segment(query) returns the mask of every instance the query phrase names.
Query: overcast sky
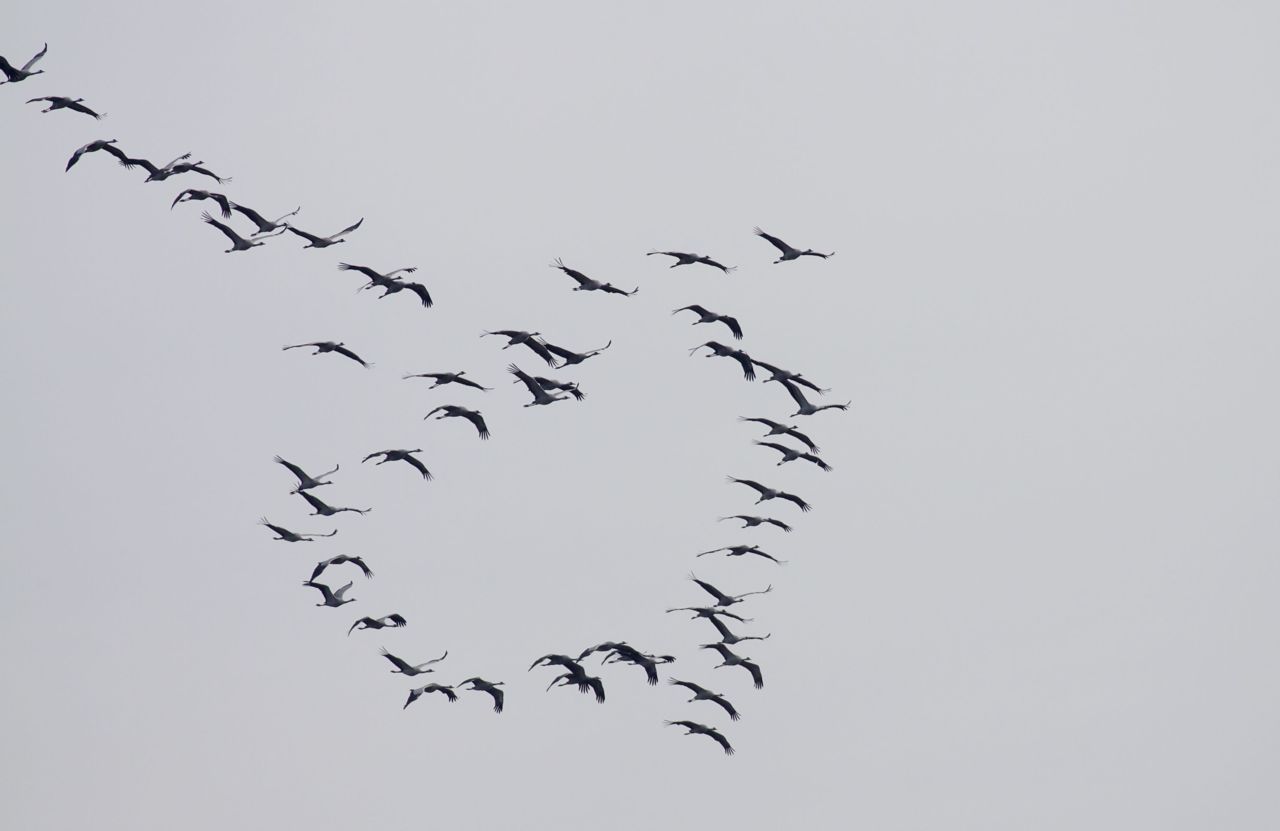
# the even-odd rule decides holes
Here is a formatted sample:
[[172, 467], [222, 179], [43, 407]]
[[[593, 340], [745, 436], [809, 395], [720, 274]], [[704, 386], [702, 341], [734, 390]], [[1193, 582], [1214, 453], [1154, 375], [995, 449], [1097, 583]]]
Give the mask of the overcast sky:
[[[1280, 424], [1277, 241], [1280, 145], [1274, 3], [1070, 3], [24, 3], [5, 11], [0, 53], [19, 66], [47, 40], [46, 74], [0, 90], [3, 435], [0, 731], [0, 798], [15, 829], [421, 828], [425, 823], [520, 828], [1204, 829], [1277, 828]], [[807, 374], [852, 409], [798, 420], [836, 470], [777, 462], [739, 415], [786, 417], [794, 407], [778, 384], [746, 384], [731, 361], [687, 357], [689, 347], [728, 333], [669, 312], [691, 302], [738, 317], [751, 355]], [[175, 194], [214, 183], [193, 175], [153, 184], [99, 152], [64, 174], [70, 152], [97, 137], [160, 163], [187, 151], [225, 177], [230, 198], [324, 235], [366, 218], [347, 244], [315, 252], [291, 234], [240, 255]], [[531, 659], [611, 638], [679, 657], [670, 672], [726, 694], [744, 714], [739, 723], [630, 667], [604, 667], [608, 703], [545, 687], [552, 670], [525, 671]], [[776, 587], [740, 607], [770, 639], [740, 648], [765, 668], [765, 690], [695, 646], [715, 640], [712, 627], [662, 610], [705, 600], [686, 576], [692, 570], [732, 593]], [[477, 335], [485, 328], [532, 329], [569, 348], [613, 347], [573, 371], [588, 399], [529, 409], [504, 367], [546, 370], [531, 353]], [[478, 693], [401, 708], [408, 686], [377, 653], [382, 646], [415, 661], [450, 652], [431, 680], [506, 680], [508, 711], [497, 717]], [[714, 518], [751, 509], [752, 496], [724, 476], [755, 477], [808, 498], [813, 514], [773, 503], [797, 532], [740, 531]], [[333, 611], [300, 584], [319, 558], [361, 553], [377, 574], [351, 589], [358, 603]], [[406, 293], [379, 301], [336, 263], [418, 268], [437, 305], [424, 310]], [[342, 464], [322, 497], [373, 513], [311, 519], [275, 453], [317, 472]], [[640, 293], [631, 299], [574, 291], [553, 258]], [[753, 226], [838, 256], [778, 264]], [[487, 443], [462, 421], [421, 421], [434, 405], [478, 406], [494, 433]], [[485, 393], [400, 379], [403, 373], [463, 369], [496, 391]], [[367, 452], [420, 446], [432, 483], [402, 465], [360, 465]], [[343, 340], [376, 366], [280, 349], [285, 343]], [[79, 97], [109, 117], [100, 122], [22, 102], [51, 93]], [[704, 252], [739, 269], [666, 268], [651, 248]], [[287, 546], [255, 523], [260, 515], [299, 531], [341, 530], [334, 539]], [[692, 555], [736, 542], [756, 542], [790, 564]], [[677, 717], [721, 726], [739, 754], [661, 724]], [[344, 634], [354, 618], [396, 612], [410, 619], [405, 630]]]

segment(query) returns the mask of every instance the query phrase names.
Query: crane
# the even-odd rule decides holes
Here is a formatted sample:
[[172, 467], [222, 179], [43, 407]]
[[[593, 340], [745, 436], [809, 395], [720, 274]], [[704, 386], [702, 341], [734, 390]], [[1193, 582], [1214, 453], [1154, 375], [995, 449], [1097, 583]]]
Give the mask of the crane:
[[520, 330], [503, 330], [489, 331], [482, 332], [481, 337], [492, 335], [506, 336], [509, 342], [501, 348], [505, 350], [516, 345], [524, 345], [545, 361], [549, 365], [555, 369], [558, 365], [555, 358], [539, 338], [540, 332], [528, 332]]
[[758, 227], [754, 229], [754, 233], [774, 245], [781, 253], [780, 259], [774, 260], [775, 264], [786, 261], [795, 260], [803, 256], [813, 256], [825, 259], [834, 256], [834, 252], [826, 254], [809, 249], [801, 250], [792, 247], [782, 240], [765, 232]]
[[721, 517], [717, 521], [723, 521], [733, 519], [738, 519], [743, 521], [742, 528], [756, 527], [763, 524], [768, 524], [779, 528], [785, 532], [791, 533], [793, 530], [792, 526], [778, 520], [772, 518], [750, 515], [731, 515], [733, 516]]
[[337, 608], [348, 603], [354, 602], [354, 598], [345, 598], [345, 594], [353, 585], [352, 581], [347, 583], [336, 591], [331, 590], [330, 586], [311, 580], [303, 581], [302, 585], [319, 590], [323, 596], [322, 602], [315, 605]]
[[771, 633], [761, 636], [739, 636], [735, 634], [721, 621], [714, 615], [699, 616], [703, 617], [715, 627], [721, 636], [721, 642], [727, 644], [733, 645], [744, 641], [753, 640], [764, 640], [771, 637]]
[[467, 684], [471, 684], [470, 690], [489, 694], [493, 698], [494, 704], [493, 708], [496, 713], [502, 713], [504, 705], [504, 692], [497, 688], [505, 682], [490, 682], [478, 677], [474, 677], [464, 680], [455, 686], [462, 687]]
[[699, 315], [699, 320], [694, 321], [692, 325], [721, 322], [728, 327], [734, 338], [739, 340], [743, 338], [743, 332], [737, 320], [731, 316], [719, 314], [711, 311], [700, 305], [694, 304], [674, 310], [672, 314], [677, 314], [682, 311], [692, 311]]
[[833, 409], [845, 411], [850, 407], [851, 401], [841, 404], [831, 404], [816, 406], [809, 402], [799, 387], [790, 380], [781, 380], [782, 384], [800, 408], [791, 416], [806, 416], [813, 415], [824, 410]]
[[782, 457], [777, 466], [799, 459], [811, 462], [822, 470], [828, 472], [834, 469], [818, 456], [812, 453], [802, 452], [790, 447], [772, 442], [761, 441], [757, 440], [752, 444], [771, 448], [781, 453]]
[[711, 351], [704, 357], [725, 357], [730, 358], [738, 362], [742, 369], [744, 377], [747, 381], [755, 381], [754, 363], [750, 356], [744, 351], [726, 346], [715, 341], [710, 341], [693, 348], [688, 352], [691, 356], [701, 348], [707, 348]]
[[450, 703], [456, 702], [458, 697], [453, 690], [452, 686], [433, 683], [418, 688], [414, 688], [410, 690], [408, 698], [402, 709], [406, 709], [411, 704], [424, 694], [434, 692], [439, 692], [445, 695]]
[[434, 389], [448, 384], [454, 383], [484, 391], [491, 391], [492, 389], [481, 385], [464, 377], [466, 371], [453, 372], [423, 373], [403, 375], [403, 379], [422, 378], [433, 378], [433, 385], [428, 389]]
[[64, 171], [68, 171], [77, 164], [81, 157], [89, 153], [103, 151], [113, 156], [118, 160], [125, 160], [129, 157], [121, 150], [115, 146], [117, 139], [109, 140], [95, 140], [77, 149], [68, 160]]
[[286, 229], [290, 226], [284, 221], [288, 218], [297, 215], [300, 211], [300, 206], [274, 220], [268, 220], [255, 210], [236, 203], [231, 203], [231, 209], [239, 213], [251, 221], [258, 228], [254, 235], [266, 234], [273, 231]]
[[331, 537], [337, 534], [337, 528], [326, 534], [298, 534], [280, 526], [270, 523], [265, 516], [259, 519], [259, 523], [265, 526], [278, 535], [274, 539], [280, 541], [294, 542], [305, 541], [314, 541], [314, 538], [321, 537]]
[[668, 720], [664, 722], [667, 726], [677, 726], [684, 727], [687, 732], [683, 735], [705, 735], [717, 742], [727, 755], [732, 755], [736, 752], [727, 739], [717, 729], [695, 722], [684, 720]]
[[302, 248], [325, 248], [346, 241], [345, 235], [353, 232], [361, 226], [363, 221], [363, 217], [355, 223], [332, 235], [325, 237], [317, 236], [301, 230], [291, 225], [286, 228], [296, 235], [308, 241]]
[[215, 219], [207, 211], [202, 213], [202, 220], [221, 231], [232, 242], [232, 246], [223, 253], [247, 251], [254, 247], [265, 245], [265, 239], [272, 236], [278, 236], [282, 231], [277, 233], [255, 238], [251, 240], [241, 236], [233, 229]]
[[82, 103], [84, 99], [78, 98], [74, 99], [62, 96], [46, 96], [29, 99], [26, 103], [46, 102], [50, 105], [40, 112], [46, 113], [61, 109], [68, 109], [92, 116], [97, 120], [105, 117], [107, 113], [98, 113]]
[[391, 662], [397, 668], [392, 670], [392, 674], [403, 674], [410, 677], [435, 671], [427, 667], [445, 660], [448, 654], [447, 650], [438, 658], [415, 665], [409, 663], [382, 648], [380, 654]]
[[682, 252], [670, 251], [655, 251], [647, 252], [647, 256], [658, 255], [673, 257], [677, 260], [668, 267], [673, 268], [680, 266], [701, 263], [719, 269], [726, 274], [735, 270], [737, 266], [727, 267], [707, 256]]
[[687, 703], [692, 703], [696, 701], [709, 701], [718, 705], [735, 721], [740, 720], [740, 714], [728, 700], [724, 698], [722, 694], [712, 692], [697, 684], [672, 678], [668, 681], [669, 685], [684, 687], [694, 694], [693, 698], [689, 699]]
[[277, 455], [273, 460], [287, 469], [299, 480], [297, 487], [293, 491], [294, 493], [332, 483], [323, 479], [339, 470], [341, 465], [337, 465], [332, 469], [316, 477], [311, 476], [298, 466]]
[[341, 507], [337, 508], [330, 506], [307, 491], [294, 491], [310, 504], [316, 510], [310, 515], [328, 516], [332, 516], [342, 512], [354, 512], [362, 515], [366, 514], [373, 509], [362, 509], [346, 507]]
[[519, 381], [525, 385], [528, 390], [534, 397], [532, 401], [523, 405], [525, 407], [541, 405], [548, 405], [557, 401], [567, 400], [568, 396], [548, 391], [537, 381], [514, 364], [508, 366], [508, 372], [516, 376]]
[[612, 345], [611, 339], [605, 346], [582, 353], [574, 352], [565, 348], [549, 343], [544, 343], [545, 348], [551, 353], [558, 356], [562, 359], [561, 367], [580, 364], [586, 360], [608, 349]]
[[318, 579], [328, 567], [348, 563], [356, 565], [364, 575], [366, 579], [372, 578], [374, 574], [362, 557], [354, 555], [338, 555], [321, 561], [314, 568], [310, 578], [313, 581]]
[[16, 68], [0, 55], [0, 73], [5, 74], [6, 80], [0, 82], [0, 84], [20, 82], [34, 75], [44, 73], [43, 69], [35, 70], [30, 69], [48, 52], [48, 46], [46, 42], [42, 49], [20, 68]]
[[701, 552], [695, 556], [699, 557], [717, 553], [722, 551], [727, 552], [725, 556], [734, 557], [739, 557], [749, 554], [753, 554], [772, 561], [780, 565], [786, 564], [786, 560], [780, 560], [757, 547], [756, 545], [734, 545]]
[[769, 593], [773, 590], [771, 584], [763, 590], [749, 592], [738, 595], [729, 595], [719, 590], [711, 584], [698, 578], [691, 574], [689, 578], [716, 600], [716, 606], [727, 607], [743, 602], [746, 597]]
[[379, 630], [385, 628], [403, 628], [407, 622], [403, 616], [397, 613], [393, 613], [379, 618], [369, 617], [363, 617], [354, 622], [348, 632], [348, 636], [358, 628], [362, 630]]
[[311, 355], [319, 355], [325, 353], [334, 352], [349, 358], [367, 369], [373, 365], [367, 362], [345, 346], [344, 342], [323, 341], [325, 342], [311, 342], [285, 346], [283, 350], [307, 347], [313, 347], [317, 350]]
[[770, 428], [765, 437], [777, 435], [787, 435], [802, 442], [814, 453], [819, 452], [819, 447], [806, 435], [793, 426], [783, 424], [766, 418], [756, 417], [739, 417], [738, 421], [760, 423]]
[[210, 200], [219, 205], [223, 217], [229, 219], [231, 215], [232, 203], [224, 194], [199, 189], [189, 188], [179, 193], [171, 204], [171, 209], [180, 203], [191, 201]]
[[433, 409], [424, 416], [424, 421], [437, 412], [443, 412], [436, 420], [453, 417], [459, 417], [464, 418], [471, 422], [476, 429], [480, 439], [485, 440], [489, 439], [491, 435], [482, 415], [480, 412], [456, 405], [442, 405]]
[[759, 498], [755, 504], [759, 504], [767, 500], [780, 499], [790, 501], [799, 507], [802, 511], [807, 512], [811, 510], [811, 505], [796, 495], [783, 491], [770, 488], [752, 480], [739, 479], [731, 476], [726, 481], [746, 485], [757, 491]]
[[374, 465], [376, 466], [395, 461], [402, 461], [407, 463], [418, 470], [424, 480], [430, 480], [434, 477], [423, 464], [410, 454], [422, 452], [421, 449], [394, 449], [374, 452], [365, 457], [362, 462], [366, 462], [378, 456], [384, 457]]
[[761, 668], [750, 660], [737, 655], [724, 642], [699, 646], [700, 649], [713, 649], [720, 654], [722, 661], [716, 668], [728, 666], [740, 666], [749, 672], [757, 689], [762, 688], [764, 684]]
[[578, 285], [571, 290], [576, 291], [601, 291], [626, 296], [632, 296], [638, 292], [638, 287], [630, 291], [626, 291], [606, 282], [601, 282], [587, 276], [581, 272], [565, 266], [562, 260], [558, 258], [549, 267], [560, 270], [576, 281]]

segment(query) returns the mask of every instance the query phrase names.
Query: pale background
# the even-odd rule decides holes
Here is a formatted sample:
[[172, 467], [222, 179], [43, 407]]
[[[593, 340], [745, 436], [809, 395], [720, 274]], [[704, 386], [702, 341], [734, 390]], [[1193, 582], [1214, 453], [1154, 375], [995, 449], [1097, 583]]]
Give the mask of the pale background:
[[[1277, 196], [1280, 182], [1274, 3], [1075, 3], [23, 3], [6, 10], [0, 52], [20, 65], [47, 39], [46, 75], [1, 90], [4, 415], [0, 798], [12, 829], [413, 828], [467, 822], [474, 828], [1275, 829], [1280, 822], [1278, 626]], [[781, 388], [743, 383], [730, 362], [686, 358], [685, 349], [724, 332], [667, 313], [691, 301], [739, 316], [750, 352], [831, 385], [853, 410], [801, 420], [837, 471], [775, 464], [734, 416], [791, 412]], [[292, 236], [232, 257], [195, 205], [167, 206], [196, 176], [148, 185], [101, 153], [62, 173], [71, 150], [97, 137], [161, 163], [187, 149], [233, 181], [226, 193], [273, 216], [302, 204], [299, 227], [327, 234], [366, 216], [349, 243], [317, 253]], [[605, 668], [609, 703], [543, 688], [551, 671], [524, 672], [531, 658], [609, 638], [680, 656], [673, 672], [730, 695], [745, 715], [736, 725], [675, 688], [648, 689], [636, 668]], [[732, 592], [776, 585], [744, 608], [773, 639], [741, 649], [765, 666], [766, 690], [693, 648], [715, 632], [661, 610], [702, 599], [684, 576], [692, 568]], [[575, 372], [590, 398], [530, 411], [503, 371], [509, 357], [534, 370], [532, 355], [475, 337], [482, 328], [528, 328], [574, 348], [616, 345]], [[437, 677], [506, 679], [509, 711], [495, 717], [480, 694], [401, 707], [407, 686], [376, 653], [381, 644], [417, 661], [451, 650]], [[779, 505], [796, 534], [738, 532], [712, 520], [751, 503], [725, 473], [779, 483], [814, 502], [810, 517]], [[314, 609], [315, 593], [298, 585], [318, 558], [361, 552], [377, 572], [345, 610]], [[316, 470], [343, 464], [325, 499], [375, 512], [308, 520], [276, 452]], [[438, 301], [425, 311], [408, 294], [376, 302], [338, 260], [387, 269], [414, 264]], [[577, 293], [545, 264], [553, 257], [641, 293], [632, 299]], [[402, 372], [464, 368], [502, 391], [485, 394], [398, 380]], [[798, 245], [839, 251], [835, 259], [771, 265], [773, 249], [749, 233], [757, 223]], [[439, 480], [425, 485], [406, 466], [357, 464], [382, 447], [420, 447]], [[480, 406], [495, 436], [481, 444], [466, 423], [420, 421], [439, 402]], [[733, 277], [642, 256], [651, 247], [701, 251], [741, 267]], [[339, 357], [279, 351], [285, 342], [342, 339], [378, 366], [367, 372]], [[701, 559], [696, 550], [753, 539], [792, 563]], [[335, 540], [288, 547], [254, 524], [260, 514], [299, 530], [342, 529]], [[79, 96], [110, 115], [102, 122], [21, 103], [46, 93]], [[682, 717], [724, 726], [739, 755], [661, 725]], [[343, 636], [357, 614], [405, 613], [408, 630]]]

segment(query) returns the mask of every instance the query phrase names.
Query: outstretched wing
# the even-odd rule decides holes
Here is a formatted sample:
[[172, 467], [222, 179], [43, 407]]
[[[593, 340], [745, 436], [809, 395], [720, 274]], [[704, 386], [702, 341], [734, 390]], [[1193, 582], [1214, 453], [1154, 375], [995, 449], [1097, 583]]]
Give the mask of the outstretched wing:
[[612, 293], [627, 296], [631, 296], [638, 293], [638, 286], [629, 292], [607, 283], [602, 286], [602, 290], [608, 293]]
[[288, 230], [314, 244], [323, 243], [326, 241], [325, 239], [301, 230], [291, 225], [289, 225]]
[[331, 239], [343, 236], [356, 230], [362, 225], [363, 218], [357, 221], [357, 222], [338, 232], [330, 237]]
[[787, 379], [783, 379], [781, 382], [798, 406], [803, 409], [808, 408], [813, 406], [805, 396], [799, 387]]
[[490, 433], [482, 416], [479, 412], [473, 411], [468, 411], [461, 414], [472, 423], [476, 428], [480, 438], [486, 440], [490, 438]]
[[202, 220], [218, 229], [233, 243], [238, 243], [242, 240], [231, 228], [215, 219], [207, 211], [202, 213]]
[[66, 104], [67, 108], [89, 115], [100, 121], [105, 114], [106, 113], [99, 114], [88, 107], [78, 102], [71, 101]]
[[390, 653], [384, 647], [380, 654], [387, 659], [399, 670], [403, 673], [411, 673], [416, 669], [402, 659]]
[[431, 480], [433, 477], [429, 470], [417, 459], [411, 455], [406, 454], [403, 460], [419, 471], [423, 479], [427, 480]]
[[553, 368], [557, 367], [556, 358], [551, 354], [554, 352], [562, 357], [567, 358], [575, 356], [575, 354], [565, 349], [541, 342], [535, 339], [531, 338], [524, 341], [524, 344]]
[[320, 512], [331, 512], [332, 508], [322, 501], [305, 490], [303, 491], [297, 491], [297, 494], [303, 498], [314, 508]]
[[535, 379], [523, 371], [515, 364], [508, 365], [508, 372], [514, 375], [526, 386], [530, 393], [536, 399], [544, 394], [544, 390]]
[[712, 729], [707, 729], [703, 733], [721, 745], [727, 755], [734, 755], [735, 751], [726, 738], [716, 730]]
[[356, 565], [362, 572], [366, 578], [371, 578], [375, 575], [360, 556], [348, 557], [348, 561]]
[[697, 578], [690, 578], [699, 586], [718, 601], [725, 601], [731, 599], [724, 594], [712, 585]]
[[44, 57], [48, 50], [48, 46], [46, 42], [42, 49], [37, 53], [28, 61], [24, 65], [21, 70], [24, 72], [29, 71], [38, 61]]
[[760, 227], [756, 227], [753, 232], [758, 236], [762, 237], [776, 247], [780, 252], [784, 254], [793, 249], [786, 243], [780, 239], [763, 231]]
[[748, 660], [744, 660], [740, 664], [749, 671], [753, 679], [754, 685], [757, 689], [764, 687], [763, 677], [761, 668], [756, 664]]
[[305, 481], [310, 478], [301, 468], [277, 455], [273, 458], [275, 462], [285, 467], [299, 479], [300, 483]]
[[352, 351], [342, 346], [337, 346], [332, 350], [347, 357], [367, 368], [369, 364]]
[[347, 271], [353, 270], [361, 273], [370, 278], [370, 280], [375, 281], [382, 279], [383, 275], [367, 267], [340, 262], [338, 265], [338, 270]]
[[403, 282], [402, 287], [415, 293], [420, 299], [423, 306], [428, 308], [433, 305], [433, 300], [427, 289], [423, 284], [415, 282]]

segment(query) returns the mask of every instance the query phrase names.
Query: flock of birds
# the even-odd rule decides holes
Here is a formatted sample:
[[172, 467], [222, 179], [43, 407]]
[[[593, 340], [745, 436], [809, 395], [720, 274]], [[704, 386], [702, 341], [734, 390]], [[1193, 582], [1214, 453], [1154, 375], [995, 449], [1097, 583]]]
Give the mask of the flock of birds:
[[[243, 232], [205, 212], [201, 218], [231, 241], [226, 253], [250, 251], [288, 232], [306, 241], [304, 248], [326, 248], [342, 243], [362, 226], [363, 218], [336, 233], [322, 237], [297, 228], [293, 221], [300, 208], [272, 219], [217, 192], [189, 187], [177, 194], [169, 207], [188, 202], [212, 202], [225, 221], [238, 214], [254, 226]], [[648, 653], [624, 641], [605, 641], [576, 652], [546, 654], [533, 661], [528, 669], [551, 668], [559, 671], [546, 688], [573, 688], [603, 704], [607, 696], [603, 679], [588, 672], [587, 659], [597, 655], [600, 664], [628, 664], [641, 668], [649, 685], [660, 683], [659, 668], [677, 660], [673, 655]], [[707, 597], [705, 603], [667, 609], [668, 613], [687, 612], [713, 626], [720, 640], [698, 646], [718, 654], [720, 666], [743, 669], [757, 690], [765, 685], [760, 664], [733, 651], [746, 642], [766, 640], [771, 635], [740, 635], [731, 630], [727, 621], [751, 622], [730, 609], [754, 597], [772, 592], [772, 586], [733, 595], [694, 575], [689, 577]], [[689, 351], [734, 360], [746, 381], [756, 381], [758, 369], [768, 374], [764, 381], [781, 384], [797, 407], [792, 417], [811, 416], [826, 410], [846, 410], [850, 403], [814, 404], [808, 395], [829, 392], [798, 373], [758, 360], [742, 350], [711, 339]], [[126, 168], [143, 168], [150, 183], [192, 173], [225, 184], [230, 182], [185, 153], [162, 166], [120, 150], [117, 139], [97, 139], [77, 149], [65, 165], [68, 172], [90, 153], [106, 153]], [[754, 444], [779, 453], [777, 465], [803, 460], [826, 472], [832, 469], [818, 454], [819, 445], [793, 425], [766, 417], [739, 417], [768, 429]], [[574, 367], [605, 352], [613, 343], [580, 352], [554, 344], [537, 331], [503, 330], [482, 333], [507, 339], [501, 350], [523, 347], [554, 370]], [[336, 588], [320, 578], [333, 578], [343, 566], [354, 567], [367, 580], [375, 575], [362, 556], [340, 554], [318, 561], [302, 585], [319, 593], [317, 606], [338, 608], [357, 601], [348, 595], [355, 583], [351, 579]], [[298, 464], [278, 456], [274, 459], [297, 480], [291, 491], [312, 509], [309, 515], [328, 518], [344, 513], [367, 514], [373, 509], [331, 505], [314, 492], [330, 484], [340, 465], [314, 477]], [[533, 375], [511, 362], [506, 369], [531, 395], [526, 408], [586, 397], [577, 382]], [[435, 304], [426, 286], [400, 276], [417, 270], [410, 266], [383, 273], [366, 266], [340, 262], [336, 268], [361, 274], [368, 281], [360, 290], [382, 288], [381, 298], [409, 290], [428, 309]], [[505, 708], [504, 682], [473, 676], [451, 684], [433, 683], [410, 687], [403, 709], [429, 693], [440, 693], [447, 702], [457, 701], [459, 689], [489, 695], [498, 714]], [[735, 722], [741, 714], [728, 697], [692, 681], [669, 677], [667, 682], [690, 693], [688, 703], [709, 702]], [[493, 391], [460, 371], [405, 374], [404, 379], [431, 379], [430, 389], [454, 388], [478, 395]], [[757, 497], [755, 504], [786, 501], [803, 513], [812, 507], [798, 495], [753, 480], [729, 476], [727, 482], [749, 488]], [[592, 291], [629, 297], [638, 293], [592, 278], [557, 259], [550, 266], [574, 281], [573, 291]], [[404, 463], [426, 481], [435, 478], [413, 449], [384, 449], [367, 454], [361, 463]], [[456, 404], [441, 404], [424, 417], [466, 419], [481, 440], [490, 439], [490, 428], [480, 410]], [[723, 325], [736, 342], [745, 337], [738, 319], [692, 303], [671, 313], [694, 313], [692, 324]], [[392, 673], [415, 679], [433, 673], [449, 654], [415, 664], [382, 648], [381, 653], [392, 665]], [[283, 346], [284, 350], [311, 348], [313, 355], [336, 354], [367, 368], [373, 366], [343, 342], [319, 341]], [[0, 56], [1, 84], [22, 82], [45, 71], [32, 68], [47, 54], [47, 44], [19, 69]], [[394, 612], [380, 616], [360, 616], [348, 628], [348, 636], [358, 631], [406, 628], [408, 619]], [[825, 259], [834, 254], [796, 248], [756, 227], [755, 234], [779, 250], [777, 264], [809, 257]], [[701, 264], [728, 274], [736, 270], [704, 255], [675, 251], [651, 251], [647, 254], [673, 258], [670, 268]], [[719, 728], [681, 718], [664, 723], [716, 741], [727, 755], [735, 751]], [[339, 531], [300, 533], [262, 518], [261, 522], [279, 542], [313, 542], [335, 536]], [[754, 556], [779, 564], [786, 563], [754, 544], [738, 544], [700, 552], [696, 558], [723, 553], [726, 557]], [[790, 533], [793, 526], [775, 517], [744, 513], [718, 519], [741, 522], [741, 528], [773, 528]], [[79, 98], [43, 96], [27, 103], [46, 102], [45, 112], [65, 109], [102, 119]]]

